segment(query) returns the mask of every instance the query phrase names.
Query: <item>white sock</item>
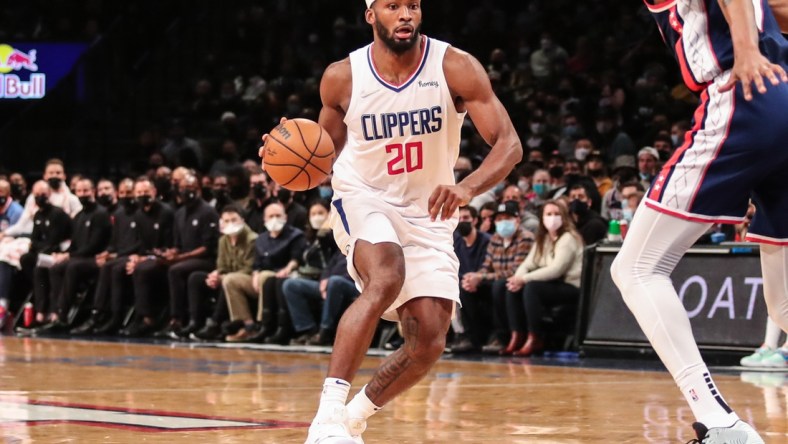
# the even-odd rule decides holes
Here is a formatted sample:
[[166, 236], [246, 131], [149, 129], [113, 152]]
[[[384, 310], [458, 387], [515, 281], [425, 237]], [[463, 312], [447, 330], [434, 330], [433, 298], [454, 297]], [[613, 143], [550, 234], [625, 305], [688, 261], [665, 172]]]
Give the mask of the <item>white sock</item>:
[[347, 406], [348, 412], [348, 417], [352, 419], [361, 419], [366, 420], [382, 408], [377, 406], [371, 401], [370, 401], [365, 392], [366, 384], [354, 397]]
[[681, 371], [676, 377], [676, 381], [698, 421], [702, 423], [708, 428], [721, 427], [728, 427], [734, 424], [739, 418], [726, 403], [713, 381], [705, 364], [696, 364]]
[[323, 385], [323, 389], [320, 400], [317, 416], [320, 417], [321, 413], [330, 414], [335, 407], [345, 405], [350, 389], [350, 383], [341, 379], [335, 378], [326, 378]]
[[767, 317], [767, 321], [766, 332], [764, 341], [764, 345], [770, 349], [774, 350], [778, 347], [778, 343], [781, 332], [782, 332], [779, 326], [769, 317]]

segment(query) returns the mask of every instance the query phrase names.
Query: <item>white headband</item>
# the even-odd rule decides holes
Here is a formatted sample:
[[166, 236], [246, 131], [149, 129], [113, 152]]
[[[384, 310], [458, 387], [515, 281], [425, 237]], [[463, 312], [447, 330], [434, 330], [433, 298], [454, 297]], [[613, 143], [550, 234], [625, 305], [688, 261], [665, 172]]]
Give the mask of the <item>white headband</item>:
[[367, 7], [370, 8], [371, 8], [371, 6], [374, 2], [376, 0], [365, 0], [366, 2]]

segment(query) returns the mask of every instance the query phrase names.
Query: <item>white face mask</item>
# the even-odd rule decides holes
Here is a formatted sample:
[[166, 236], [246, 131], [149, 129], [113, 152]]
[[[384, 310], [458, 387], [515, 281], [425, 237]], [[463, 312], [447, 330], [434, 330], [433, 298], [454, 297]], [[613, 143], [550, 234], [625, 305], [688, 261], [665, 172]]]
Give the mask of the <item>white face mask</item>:
[[560, 215], [545, 215], [543, 218], [543, 222], [546, 228], [550, 232], [556, 232], [562, 225], [562, 219]]
[[285, 224], [285, 219], [276, 217], [265, 222], [266, 229], [270, 232], [276, 233], [281, 232]]
[[235, 224], [228, 224], [223, 226], [220, 230], [222, 234], [229, 235], [233, 235], [237, 234], [243, 229], [244, 225], [243, 223], [237, 223]]
[[311, 216], [309, 220], [310, 221], [310, 225], [313, 229], [317, 230], [321, 228], [325, 222], [328, 216], [324, 215], [314, 215], [316, 216]]
[[575, 157], [577, 160], [584, 161], [591, 150], [587, 148], [577, 148], [575, 151]]

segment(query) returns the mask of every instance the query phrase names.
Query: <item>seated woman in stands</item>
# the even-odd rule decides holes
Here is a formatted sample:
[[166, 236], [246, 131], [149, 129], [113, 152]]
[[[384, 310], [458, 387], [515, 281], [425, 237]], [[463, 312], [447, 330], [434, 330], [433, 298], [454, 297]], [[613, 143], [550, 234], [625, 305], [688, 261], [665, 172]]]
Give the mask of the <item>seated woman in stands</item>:
[[550, 199], [543, 204], [535, 243], [524, 262], [518, 267], [514, 275], [507, 280], [507, 297], [509, 324], [513, 330], [508, 350], [515, 356], [528, 356], [543, 351], [546, 333], [542, 318], [549, 308], [557, 305], [576, 304], [579, 298], [583, 251], [583, 242], [572, 221], [565, 207]]

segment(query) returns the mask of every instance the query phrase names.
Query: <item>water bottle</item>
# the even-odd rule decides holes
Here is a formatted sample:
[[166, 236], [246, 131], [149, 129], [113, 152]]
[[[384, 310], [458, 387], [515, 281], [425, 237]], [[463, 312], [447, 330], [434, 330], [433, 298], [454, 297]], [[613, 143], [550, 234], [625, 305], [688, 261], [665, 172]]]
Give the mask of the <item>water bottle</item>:
[[626, 237], [628, 230], [628, 222], [626, 218], [622, 218], [619, 222], [620, 232], [622, 240], [624, 240]]
[[24, 305], [23, 318], [23, 323], [24, 327], [28, 328], [32, 326], [34, 318], [34, 310], [32, 302], [28, 302]]

